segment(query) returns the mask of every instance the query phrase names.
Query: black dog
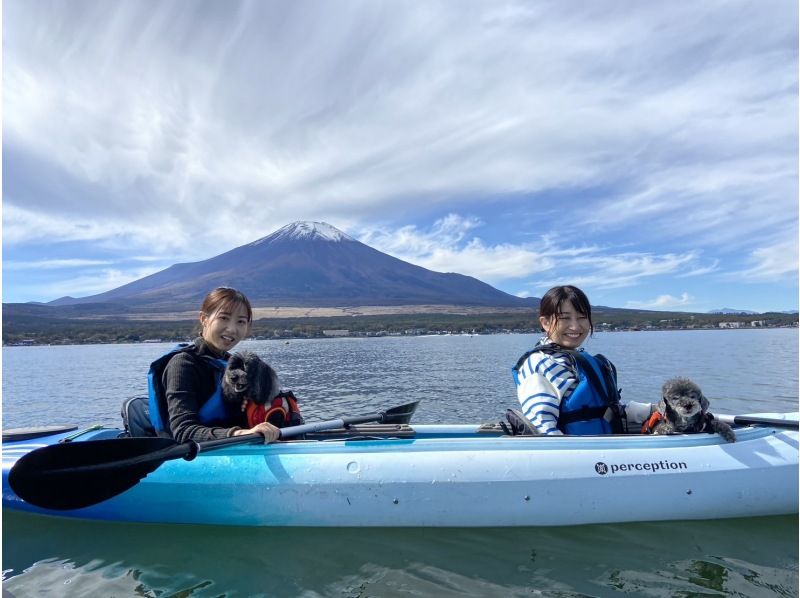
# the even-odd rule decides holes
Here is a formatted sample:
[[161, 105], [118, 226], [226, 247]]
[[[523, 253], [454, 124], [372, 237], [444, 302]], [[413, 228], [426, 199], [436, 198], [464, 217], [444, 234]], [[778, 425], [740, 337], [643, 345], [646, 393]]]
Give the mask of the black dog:
[[244, 351], [233, 355], [229, 358], [222, 382], [222, 392], [224, 400], [231, 403], [240, 404], [246, 399], [260, 405], [271, 402], [279, 393], [280, 389], [278, 377], [274, 369], [252, 352]]
[[658, 405], [658, 411], [660, 417], [655, 425], [648, 431], [653, 434], [668, 434], [695, 433], [705, 431], [711, 433], [718, 433], [729, 442], [734, 442], [736, 438], [734, 432], [728, 424], [716, 420], [708, 410], [709, 402], [706, 398], [697, 384], [686, 378], [673, 378], [665, 382], [662, 388], [662, 397]]

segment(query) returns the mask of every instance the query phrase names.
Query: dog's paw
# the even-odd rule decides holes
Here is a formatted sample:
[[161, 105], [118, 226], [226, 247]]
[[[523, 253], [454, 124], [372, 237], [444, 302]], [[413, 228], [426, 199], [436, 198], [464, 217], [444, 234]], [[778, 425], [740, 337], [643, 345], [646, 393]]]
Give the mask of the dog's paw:
[[663, 421], [650, 430], [650, 434], [657, 435], [673, 435], [679, 433], [674, 430], [674, 428], [669, 422]]
[[712, 414], [708, 414], [710, 416], [707, 426], [710, 431], [720, 434], [728, 442], [736, 442], [736, 437], [732, 427], [726, 423], [720, 421], [713, 418]]

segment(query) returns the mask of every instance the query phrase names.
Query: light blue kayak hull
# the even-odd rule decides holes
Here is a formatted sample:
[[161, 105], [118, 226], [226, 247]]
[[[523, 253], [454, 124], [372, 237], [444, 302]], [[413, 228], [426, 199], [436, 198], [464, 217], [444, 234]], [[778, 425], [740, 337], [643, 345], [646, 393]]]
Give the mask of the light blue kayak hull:
[[[686, 519], [710, 519], [798, 513], [798, 431], [781, 428], [749, 427], [737, 429], [738, 442], [727, 443], [717, 435], [594, 437], [510, 437], [481, 435], [475, 426], [414, 426], [414, 439], [298, 441], [266, 445], [241, 445], [200, 454], [194, 461], [169, 460], [133, 488], [103, 503], [73, 511], [46, 511], [20, 500], [8, 486], [8, 473], [15, 460], [33, 449], [58, 441], [64, 434], [3, 444], [3, 508], [70, 517], [117, 521], [258, 526], [355, 527], [366, 526], [406, 527], [541, 526]], [[113, 436], [115, 432], [107, 430], [83, 434], [73, 442]]]

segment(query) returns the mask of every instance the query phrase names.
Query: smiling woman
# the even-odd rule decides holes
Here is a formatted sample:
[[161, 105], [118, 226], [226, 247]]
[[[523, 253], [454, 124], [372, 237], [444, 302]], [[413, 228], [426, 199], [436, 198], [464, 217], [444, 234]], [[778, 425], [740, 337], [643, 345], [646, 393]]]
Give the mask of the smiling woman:
[[552, 288], [540, 299], [539, 320], [546, 335], [533, 349], [522, 356], [512, 370], [523, 415], [532, 425], [535, 432], [547, 435], [590, 435], [627, 432], [630, 421], [639, 425], [650, 416], [652, 406], [636, 402], [622, 407], [618, 390], [616, 368], [604, 355], [592, 356], [579, 348], [593, 330], [590, 301], [578, 287], [566, 285]]
[[159, 435], [174, 438], [180, 442], [209, 440], [254, 433], [263, 435], [266, 443], [278, 439], [278, 429], [270, 423], [264, 422], [248, 429], [245, 413], [246, 403], [235, 405], [224, 401], [221, 384], [223, 375], [230, 355], [228, 351], [249, 335], [252, 322], [252, 309], [247, 296], [233, 288], [220, 287], [211, 291], [204, 299], [199, 316], [202, 333], [193, 343], [174, 349], [152, 363], [148, 379], [151, 423]]

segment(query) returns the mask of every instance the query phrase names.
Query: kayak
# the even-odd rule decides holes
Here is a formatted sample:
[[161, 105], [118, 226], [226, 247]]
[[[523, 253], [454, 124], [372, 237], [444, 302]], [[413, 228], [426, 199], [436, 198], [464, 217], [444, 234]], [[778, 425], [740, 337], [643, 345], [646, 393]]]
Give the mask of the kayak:
[[[179, 459], [170, 457], [128, 489], [90, 506], [65, 510], [39, 507], [17, 496], [9, 482], [9, 471], [21, 457], [43, 447], [68, 443], [75, 444], [116, 439], [122, 430], [111, 428], [53, 428], [4, 433], [2, 505], [4, 509], [84, 519], [135, 522], [253, 526], [369, 527], [452, 527], [547, 526], [646, 521], [728, 518], [798, 513], [798, 429], [780, 425], [749, 425], [735, 427], [737, 441], [730, 444], [717, 434], [578, 436], [509, 436], [498, 424], [450, 425], [374, 424], [310, 433], [302, 440], [227, 446]], [[753, 415], [796, 422], [799, 413]], [[67, 485], [60, 481], [47, 490], [55, 496]]]

